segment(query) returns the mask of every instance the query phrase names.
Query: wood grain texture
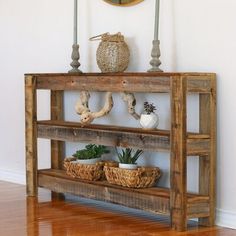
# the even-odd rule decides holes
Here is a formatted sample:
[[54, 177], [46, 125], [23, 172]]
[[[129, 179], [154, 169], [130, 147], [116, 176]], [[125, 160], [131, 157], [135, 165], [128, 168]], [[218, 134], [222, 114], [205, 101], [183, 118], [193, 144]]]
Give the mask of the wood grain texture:
[[[42, 74], [26, 75], [29, 83], [26, 87], [26, 143], [27, 181], [28, 195], [33, 196], [37, 194], [37, 137], [52, 139], [52, 170], [39, 172], [39, 185], [57, 192], [67, 192], [106, 201], [163, 214], [170, 214], [172, 227], [180, 231], [186, 230], [187, 224], [187, 219], [194, 217], [200, 218], [200, 224], [207, 225], [213, 225], [215, 216], [214, 212], [215, 206], [215, 159], [216, 153], [215, 149], [216, 135], [215, 125], [216, 121], [215, 116], [216, 98], [215, 85], [215, 74], [211, 73], [124, 73], [106, 74], [96, 73], [78, 74]], [[155, 189], [146, 189], [142, 192], [115, 187], [102, 182], [91, 183], [69, 179], [60, 168], [63, 155], [62, 141], [67, 141], [93, 143], [114, 146], [130, 147], [156, 151], [171, 151], [171, 163], [170, 167], [171, 179], [171, 190]], [[145, 130], [134, 128], [99, 125], [82, 126], [78, 123], [66, 122], [62, 120], [63, 107], [62, 94], [64, 90], [89, 90], [93, 91], [132, 92], [164, 93], [169, 92], [171, 96], [171, 130]], [[200, 133], [186, 133], [186, 99], [187, 93], [200, 93]], [[187, 155], [200, 155], [200, 194], [196, 195], [186, 194], [186, 169]], [[51, 121], [36, 121], [36, 89], [47, 89], [51, 90]]]
[[[138, 128], [132, 128], [115, 126], [103, 125], [93, 125], [83, 126], [79, 123], [74, 122], [56, 121], [38, 121], [38, 137], [43, 138], [63, 141], [78, 142], [90, 143], [103, 144], [109, 146], [116, 146], [138, 148], [146, 150], [157, 151], [170, 151], [170, 131], [164, 130], [146, 130]], [[207, 155], [210, 151], [210, 142], [209, 135], [194, 133], [189, 133], [187, 136], [187, 155], [193, 155], [198, 154]]]
[[38, 125], [38, 137], [44, 138], [48, 138], [58, 140], [74, 142], [81, 142], [88, 143], [103, 144], [109, 146], [135, 147], [146, 149], [157, 150], [169, 150], [169, 132], [159, 131], [161, 132], [156, 131], [155, 135], [151, 132], [142, 133], [142, 129], [133, 129], [121, 127], [101, 126], [94, 125], [82, 127], [81, 124], [77, 123], [63, 122], [65, 123], [39, 122]]
[[[59, 120], [59, 121], [64, 119], [64, 91], [51, 91], [50, 102], [50, 107], [51, 119], [54, 120]], [[51, 144], [51, 168], [56, 169], [62, 169], [63, 167], [63, 161], [65, 154], [65, 143], [62, 141], [54, 140], [50, 140]], [[52, 192], [52, 198], [64, 199], [64, 195], [59, 193]]]
[[139, 73], [114, 73], [116, 74], [109, 73], [105, 74], [91, 73], [83, 74], [34, 74], [37, 78], [37, 89], [65, 90], [85, 90], [89, 87], [91, 91], [95, 91], [104, 92], [108, 91], [115, 92], [145, 92], [152, 93], [157, 92], [162, 93], [166, 93], [170, 92], [170, 77], [177, 75], [185, 77], [188, 81], [187, 86], [187, 92], [194, 92], [209, 93], [210, 89], [211, 73], [207, 74], [203, 73]]
[[169, 200], [165, 198], [157, 197], [153, 198], [150, 194], [140, 194], [142, 193], [137, 194], [127, 191], [122, 191], [119, 189], [106, 187], [102, 187], [97, 185], [91, 185], [87, 183], [71, 181], [64, 178], [62, 179], [39, 174], [39, 186], [44, 187], [51, 190], [55, 192], [64, 193], [69, 193], [83, 197], [113, 203], [122, 205], [133, 208], [140, 209], [148, 211], [155, 213], [164, 214], [164, 215], [168, 214], [169, 206]]
[[86, 75], [82, 74], [77, 76], [71, 75], [53, 77], [55, 76], [41, 76], [37, 77], [37, 88], [40, 89], [65, 90], [85, 90], [89, 88], [89, 91], [108, 92], [106, 91], [115, 92], [125, 91], [130, 92], [169, 92], [169, 87], [170, 81], [168, 77], [158, 77], [154, 75], [152, 76], [145, 75], [143, 76], [139, 76], [134, 74], [126, 75], [121, 75], [115, 76], [117, 75], [110, 76], [109, 74], [99, 75]]
[[211, 75], [205, 76], [197, 76], [199, 77], [188, 75], [190, 76], [184, 76], [187, 81], [187, 91], [193, 93], [209, 93], [211, 90], [211, 79], [212, 81]]
[[107, 205], [103, 205], [89, 201], [82, 201], [76, 197], [72, 198], [66, 198], [66, 200], [51, 199], [50, 191], [40, 188], [38, 198], [31, 197], [27, 198], [25, 195], [26, 186], [10, 183], [0, 181], [0, 235], [3, 236], [55, 236], [80, 236], [84, 235], [89, 236], [121, 236], [125, 235], [156, 236], [158, 235], [165, 236], [231, 236], [236, 235], [236, 230], [228, 229], [220, 227], [199, 227], [193, 222], [189, 222], [188, 227], [188, 232], [175, 232], [169, 228], [169, 218], [164, 216], [159, 216], [141, 212], [133, 212], [128, 209], [123, 209], [111, 207]]
[[[26, 200], [27, 207], [26, 208], [26, 212], [27, 218], [26, 216], [27, 226], [27, 234], [24, 235], [30, 236], [39, 235], [39, 229], [37, 220], [37, 216], [39, 213], [37, 205], [38, 203], [38, 199], [35, 197], [27, 197]], [[18, 235], [20, 235], [18, 231], [17, 234]]]
[[186, 138], [187, 134], [186, 129], [186, 104], [187, 82], [185, 77], [172, 77], [171, 92], [171, 158], [170, 171], [171, 197], [170, 202], [171, 210], [172, 228], [173, 228], [179, 231], [185, 231], [187, 226], [187, 206], [186, 208], [187, 201], [186, 197], [187, 187], [187, 159]]
[[187, 203], [187, 219], [202, 218], [209, 217], [210, 215], [210, 213], [209, 202], [206, 202], [202, 201], [204, 202]]
[[[165, 215], [169, 215], [170, 211], [170, 190], [166, 188], [153, 187], [151, 188], [138, 189], [128, 188], [110, 184], [106, 181], [93, 181], [79, 180], [66, 175], [66, 171], [49, 169], [50, 170], [40, 170], [38, 174], [39, 178], [39, 186], [49, 189], [55, 192], [64, 193], [68, 193], [88, 198], [109, 202], [126, 206], [133, 208], [140, 209], [158, 214]], [[190, 193], [186, 194], [186, 204], [188, 205], [187, 212], [188, 218], [192, 218], [192, 216], [197, 214], [200, 216], [209, 216], [209, 197]]]
[[36, 125], [37, 119], [37, 112], [36, 89], [36, 78], [33, 76], [26, 76], [25, 79], [25, 134], [26, 156], [26, 172], [27, 192], [28, 196], [36, 196], [37, 194], [37, 129]]
[[[54, 120], [63, 120], [64, 118], [63, 98], [63, 91], [51, 91], [51, 107], [50, 105], [51, 111], [51, 119]], [[64, 157], [64, 142], [56, 140], [51, 140], [51, 168], [60, 169], [62, 168], [62, 161]]]
[[209, 226], [213, 226], [215, 221], [216, 190], [215, 185], [216, 187], [216, 80], [214, 75], [212, 78], [211, 85], [212, 89], [210, 94], [200, 94], [199, 99], [200, 97], [200, 132], [203, 132], [209, 134], [211, 138], [210, 141], [210, 151], [209, 155], [205, 156], [199, 156], [199, 190], [200, 194], [206, 194], [210, 196], [210, 217], [202, 218], [198, 221], [200, 225]]

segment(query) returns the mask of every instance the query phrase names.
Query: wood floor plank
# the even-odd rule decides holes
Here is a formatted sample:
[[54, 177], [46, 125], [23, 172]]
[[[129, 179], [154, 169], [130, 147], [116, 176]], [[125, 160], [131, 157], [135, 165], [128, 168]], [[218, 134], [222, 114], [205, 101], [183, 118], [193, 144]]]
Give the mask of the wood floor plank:
[[127, 236], [131, 235], [146, 236], [225, 236], [236, 236], [236, 230], [234, 230], [218, 227], [199, 227], [194, 224], [190, 224], [189, 232], [179, 233], [169, 229], [169, 222], [167, 217], [157, 217], [151, 214], [147, 214], [140, 211], [131, 212], [127, 212], [127, 208], [116, 208], [114, 209], [109, 206], [105, 207], [94, 201], [82, 200], [75, 197], [68, 196], [65, 200], [51, 200], [51, 196], [50, 191], [43, 189], [39, 189], [39, 195], [38, 199], [33, 197], [26, 197], [26, 186], [0, 181], [0, 235], [3, 236], [67, 236]]

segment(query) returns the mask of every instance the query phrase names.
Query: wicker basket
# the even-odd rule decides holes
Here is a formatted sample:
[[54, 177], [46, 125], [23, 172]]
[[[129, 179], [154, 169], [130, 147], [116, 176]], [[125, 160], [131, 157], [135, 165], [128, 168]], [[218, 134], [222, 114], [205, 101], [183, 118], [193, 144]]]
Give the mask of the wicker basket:
[[105, 166], [104, 169], [106, 178], [109, 183], [119, 185], [126, 187], [135, 188], [145, 188], [154, 186], [157, 181], [160, 177], [161, 176], [161, 172], [159, 168], [157, 167], [140, 167], [136, 170], [121, 169], [121, 168]]
[[71, 177], [80, 179], [94, 181], [101, 180], [105, 179], [105, 174], [103, 170], [104, 166], [117, 166], [118, 164], [117, 162], [107, 161], [101, 161], [95, 164], [82, 164], [74, 162], [77, 159], [73, 158], [66, 158], [64, 161], [64, 166], [66, 169], [66, 173]]

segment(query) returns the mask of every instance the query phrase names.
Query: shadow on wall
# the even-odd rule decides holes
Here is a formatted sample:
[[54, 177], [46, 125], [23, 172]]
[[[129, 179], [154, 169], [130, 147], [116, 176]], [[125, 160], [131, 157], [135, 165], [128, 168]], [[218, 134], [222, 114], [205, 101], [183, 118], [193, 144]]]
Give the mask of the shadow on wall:
[[138, 45], [136, 44], [135, 37], [126, 37], [125, 40], [127, 44], [128, 44], [130, 49], [131, 49], [131, 48], [130, 44], [131, 46], [132, 44], [132, 50], [131, 50], [130, 51], [130, 60], [129, 65], [127, 69], [127, 71], [138, 71], [138, 68], [140, 68], [140, 59], [141, 61], [140, 55], [140, 51]]

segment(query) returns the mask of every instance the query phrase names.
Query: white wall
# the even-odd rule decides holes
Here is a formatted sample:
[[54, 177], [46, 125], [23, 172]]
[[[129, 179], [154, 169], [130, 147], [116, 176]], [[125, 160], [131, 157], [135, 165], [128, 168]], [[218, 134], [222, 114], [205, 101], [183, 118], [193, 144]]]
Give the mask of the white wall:
[[[166, 71], [177, 71], [216, 72], [218, 76], [218, 166], [217, 196], [218, 224], [236, 228], [236, 186], [233, 182], [236, 177], [235, 167], [236, 163], [233, 153], [236, 153], [236, 146], [234, 142], [234, 134], [236, 130], [235, 93], [236, 84], [234, 80], [234, 61], [236, 49], [236, 29], [235, 0], [182, 0], [176, 1], [164, 0], [161, 6], [161, 33], [162, 68]], [[0, 118], [0, 179], [24, 182], [24, 85], [23, 74], [31, 72], [67, 72], [69, 68], [72, 39], [72, 25], [73, 1], [63, 0], [40, 1], [32, 0], [0, 0], [0, 60], [1, 82], [0, 105], [2, 111]], [[116, 33], [120, 31], [125, 35], [131, 51], [131, 61], [128, 71], [146, 71], [149, 67], [148, 63], [150, 59], [151, 43], [153, 36], [154, 1], [146, 0], [141, 4], [127, 8], [120, 8], [108, 5], [101, 0], [79, 0], [79, 38], [81, 58], [81, 68], [84, 72], [89, 71], [99, 71], [96, 65], [95, 54], [98, 43], [88, 41], [89, 37], [106, 32]], [[161, 121], [159, 126], [166, 129], [169, 124], [169, 114], [168, 99], [166, 95], [151, 98], [157, 104]], [[158, 153], [157, 155], [151, 154], [146, 154], [146, 162], [153, 162], [162, 167], [165, 173], [160, 185], [168, 185], [168, 154]], [[135, 126], [139, 124], [126, 114], [125, 108], [122, 103], [118, 111], [112, 111], [110, 118], [106, 118], [96, 121], [101, 123], [106, 122], [119, 123], [118, 115], [124, 117], [125, 123]], [[188, 106], [189, 129], [193, 130], [198, 128], [195, 117], [198, 116], [196, 99], [193, 95]], [[71, 120], [79, 119], [74, 113], [73, 106], [77, 98], [77, 93], [66, 94], [66, 119]], [[39, 167], [49, 167], [48, 141], [40, 141], [39, 148], [40, 160]], [[39, 96], [39, 118], [48, 118], [48, 92], [41, 92]], [[197, 176], [196, 162], [193, 157], [189, 165], [190, 172]], [[189, 189], [196, 189], [197, 181], [189, 177]], [[68, 144], [67, 149], [68, 156], [76, 148], [75, 144]], [[143, 100], [151, 97], [144, 95], [139, 95], [138, 100], [141, 104]], [[93, 99], [94, 109], [103, 103]], [[119, 96], [115, 95], [116, 105], [120, 102]], [[136, 110], [141, 111], [140, 104]]]

